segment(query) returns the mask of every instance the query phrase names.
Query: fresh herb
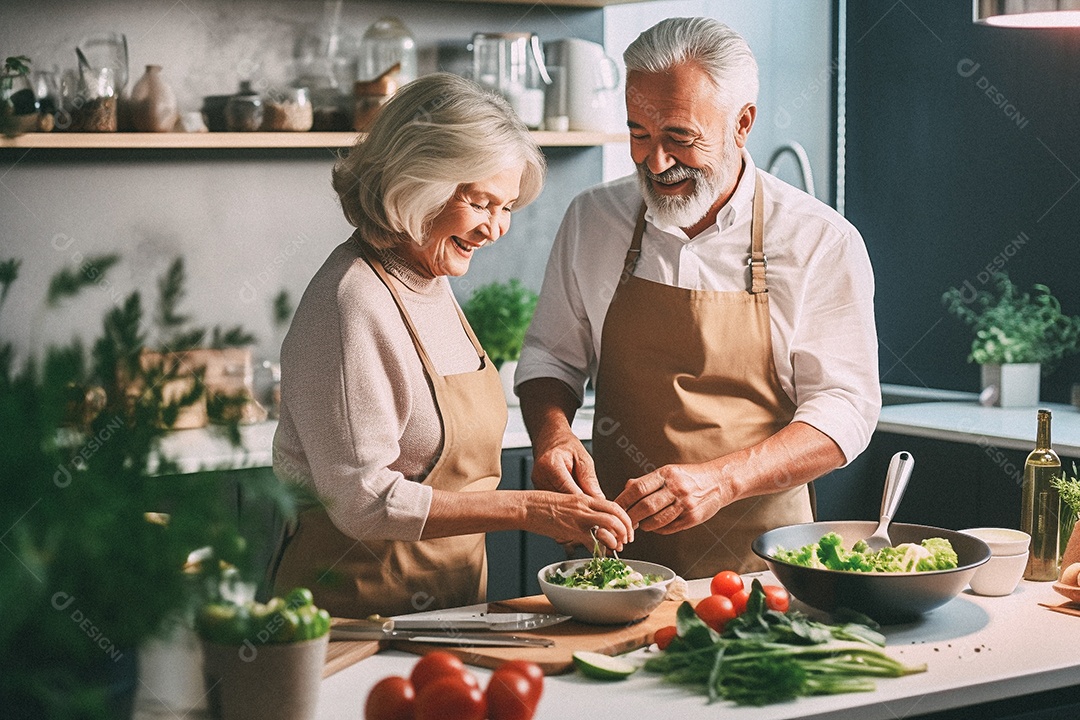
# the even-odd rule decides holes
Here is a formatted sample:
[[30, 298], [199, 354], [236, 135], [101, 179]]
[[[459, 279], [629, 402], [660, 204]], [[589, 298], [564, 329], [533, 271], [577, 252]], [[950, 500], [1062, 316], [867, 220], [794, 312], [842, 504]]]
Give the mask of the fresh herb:
[[84, 288], [102, 282], [107, 271], [119, 261], [119, 254], [107, 254], [88, 258], [75, 269], [63, 268], [51, 278], [47, 296], [47, 301], [50, 306], [57, 306], [62, 298], [75, 296]]
[[517, 278], [505, 283], [491, 283], [478, 288], [463, 306], [462, 310], [485, 351], [497, 367], [508, 361], [515, 361], [519, 358], [524, 337], [536, 307], [538, 297], [536, 293], [525, 286]]
[[1064, 315], [1058, 300], [1046, 285], [1034, 284], [1032, 293], [1020, 292], [1005, 273], [996, 273], [993, 278], [995, 290], [949, 288], [942, 299], [948, 310], [974, 329], [975, 334], [969, 359], [979, 364], [1042, 363], [1048, 368], [1061, 359], [1080, 350], [1080, 317]]
[[773, 556], [778, 560], [796, 565], [842, 571], [865, 572], [923, 572], [957, 568], [958, 558], [950, 542], [943, 538], [925, 538], [921, 544], [904, 543], [875, 552], [871, 550], [864, 540], [857, 541], [850, 551], [843, 549], [843, 538], [835, 533], [827, 533], [816, 543], [812, 543], [795, 550], [777, 549]]
[[604, 548], [594, 536], [593, 558], [586, 564], [579, 566], [569, 574], [564, 574], [558, 568], [547, 575], [547, 581], [555, 585], [585, 589], [623, 589], [647, 586], [663, 580], [659, 574], [643, 574], [634, 570], [618, 557], [606, 557]]
[[1077, 478], [1078, 473], [1076, 464], [1073, 462], [1073, 477], [1066, 477], [1064, 471], [1061, 476], [1052, 478], [1050, 482], [1051, 486], [1058, 490], [1062, 502], [1071, 510], [1074, 515], [1080, 516], [1080, 479]]
[[704, 624], [687, 601], [678, 608], [676, 620], [677, 634], [663, 654], [645, 662], [645, 670], [662, 674], [668, 681], [700, 687], [712, 701], [726, 699], [741, 705], [761, 706], [805, 696], [873, 691], [875, 677], [896, 677], [926, 671], [925, 665], [909, 666], [896, 661], [880, 650], [885, 640], [866, 617], [840, 625], [830, 625], [812, 620], [793, 610], [783, 613], [768, 609], [760, 582], [754, 579], [746, 611], [726, 625], [721, 635]]

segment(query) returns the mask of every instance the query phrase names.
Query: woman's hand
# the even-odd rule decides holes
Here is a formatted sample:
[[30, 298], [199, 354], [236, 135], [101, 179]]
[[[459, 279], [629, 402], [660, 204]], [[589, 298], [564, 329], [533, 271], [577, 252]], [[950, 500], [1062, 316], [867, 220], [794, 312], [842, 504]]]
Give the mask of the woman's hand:
[[621, 551], [626, 544], [633, 541], [633, 527], [629, 516], [623, 508], [611, 501], [578, 493], [570, 494], [542, 491], [526, 491], [526, 530], [551, 537], [561, 543], [576, 542], [588, 547], [592, 546], [591, 528], [596, 528], [596, 538], [610, 549]]

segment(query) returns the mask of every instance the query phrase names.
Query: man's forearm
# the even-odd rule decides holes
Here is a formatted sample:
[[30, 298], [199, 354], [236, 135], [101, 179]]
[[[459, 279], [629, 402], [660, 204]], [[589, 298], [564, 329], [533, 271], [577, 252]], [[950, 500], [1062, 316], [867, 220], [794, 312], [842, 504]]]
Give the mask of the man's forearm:
[[537, 378], [525, 382], [518, 389], [522, 416], [531, 440], [535, 455], [554, 444], [559, 436], [565, 433], [572, 433], [571, 426], [572, 421], [580, 404], [576, 395], [563, 381], [553, 378]]

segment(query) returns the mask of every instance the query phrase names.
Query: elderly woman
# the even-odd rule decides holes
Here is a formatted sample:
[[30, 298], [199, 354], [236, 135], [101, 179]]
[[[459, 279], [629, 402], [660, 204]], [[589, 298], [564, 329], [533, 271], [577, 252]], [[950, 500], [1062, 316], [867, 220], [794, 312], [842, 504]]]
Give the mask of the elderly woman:
[[408, 84], [384, 107], [369, 133], [334, 168], [333, 183], [355, 234], [333, 251], [306, 289], [282, 348], [281, 417], [274, 444], [274, 468], [280, 477], [309, 486], [324, 502], [324, 507], [302, 512], [279, 557], [274, 584], [276, 593], [298, 585], [311, 588], [317, 604], [338, 616], [390, 615], [483, 601], [486, 583], [485, 532], [521, 528], [565, 541], [589, 542], [591, 527], [606, 546], [620, 548], [633, 537], [628, 515], [614, 503], [585, 495], [535, 491], [499, 491], [501, 441], [508, 415], [498, 376], [457, 305], [446, 278], [465, 274], [475, 253], [495, 241], [509, 229], [511, 212], [538, 197], [546, 170], [542, 154], [505, 101], [454, 75], [434, 74]]

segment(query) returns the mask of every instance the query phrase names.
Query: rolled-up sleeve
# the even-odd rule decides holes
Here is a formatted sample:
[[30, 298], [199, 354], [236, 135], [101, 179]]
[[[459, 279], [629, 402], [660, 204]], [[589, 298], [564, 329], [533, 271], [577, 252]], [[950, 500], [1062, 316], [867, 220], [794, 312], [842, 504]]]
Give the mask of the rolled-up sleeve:
[[810, 424], [838, 443], [848, 464], [865, 449], [876, 426], [881, 407], [877, 339], [873, 305], [874, 287], [873, 272], [862, 239], [854, 229], [849, 229], [828, 252], [819, 254], [807, 269], [799, 315], [789, 349], [792, 366], [797, 409], [793, 420]]

